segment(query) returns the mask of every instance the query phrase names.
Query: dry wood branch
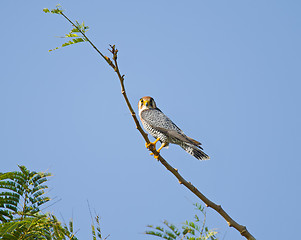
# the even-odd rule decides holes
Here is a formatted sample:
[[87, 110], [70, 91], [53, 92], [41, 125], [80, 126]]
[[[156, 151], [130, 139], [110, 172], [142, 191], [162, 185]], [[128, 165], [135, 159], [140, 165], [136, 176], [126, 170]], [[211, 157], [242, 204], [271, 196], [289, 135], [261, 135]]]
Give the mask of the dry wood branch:
[[[188, 182], [179, 174], [178, 170], [174, 168], [159, 154], [158, 162], [159, 160], [166, 168], [168, 170], [178, 179], [179, 183], [184, 185], [186, 187], [205, 203], [207, 207], [209, 207], [217, 211], [227, 222], [229, 226], [234, 228], [238, 230], [241, 234], [243, 236], [251, 240], [255, 239], [248, 231], [245, 226], [239, 224], [235, 221], [225, 212], [221, 206], [216, 204], [211, 201], [206, 197], [194, 186], [189, 182]], [[114, 65], [115, 63], [115, 69], [114, 69], [117, 74], [121, 84], [122, 93], [124, 97], [131, 114], [135, 122], [137, 128], [147, 143], [150, 142], [146, 134], [143, 130], [129, 101], [125, 91], [124, 82], [124, 75], [121, 75], [118, 67], [117, 60], [117, 55], [118, 51], [115, 47], [115, 45], [113, 45], [110, 50], [113, 55]], [[158, 152], [151, 147], [149, 149], [154, 155], [158, 155]]]
[[[180, 184], [182, 184], [187, 188], [206, 204], [206, 206], [212, 208], [222, 216], [227, 222], [229, 226], [234, 228], [239, 231], [241, 235], [250, 240], [256, 240], [247, 229], [245, 226], [239, 224], [235, 221], [225, 212], [221, 206], [216, 204], [203, 195], [196, 187], [186, 180], [179, 174], [178, 169], [172, 167], [151, 145], [148, 149], [155, 155], [158, 155], [158, 160], [161, 164], [165, 166], [167, 170], [171, 172], [178, 180]], [[125, 90], [124, 81], [124, 75], [121, 75], [118, 65], [117, 59], [117, 55], [118, 51], [114, 45], [110, 45], [109, 51], [112, 53], [112, 57], [113, 61], [108, 57], [102, 54], [88, 38], [68, 17], [62, 13], [60, 14], [70, 22], [73, 26], [77, 28], [84, 37], [91, 45], [101, 56], [115, 71], [120, 81], [121, 87], [121, 92], [125, 100], [136, 126], [136, 127], [141, 134], [147, 144], [150, 142], [147, 134], [143, 130], [130, 103]]]
[[[178, 170], [174, 168], [159, 154], [158, 162], [159, 160], [166, 168], [168, 170], [178, 179], [179, 183], [184, 185], [186, 187], [205, 203], [207, 207], [209, 207], [217, 211], [227, 222], [229, 226], [234, 228], [238, 230], [241, 234], [243, 236], [251, 240], [255, 239], [249, 232], [245, 226], [239, 224], [235, 221], [225, 212], [221, 206], [216, 204], [211, 201], [206, 197], [194, 186], [189, 182], [188, 182], [179, 174]], [[124, 75], [121, 75], [118, 66], [117, 59], [117, 55], [118, 51], [115, 47], [115, 45], [112, 45], [110, 51], [113, 55], [114, 65], [115, 65], [114, 69], [120, 81], [121, 87], [121, 91], [123, 95], [132, 116], [135, 122], [137, 128], [143, 137], [147, 144], [150, 142], [147, 135], [143, 130], [129, 101], [125, 91], [124, 82]], [[151, 147], [149, 149], [154, 155], [158, 155], [158, 152]]]

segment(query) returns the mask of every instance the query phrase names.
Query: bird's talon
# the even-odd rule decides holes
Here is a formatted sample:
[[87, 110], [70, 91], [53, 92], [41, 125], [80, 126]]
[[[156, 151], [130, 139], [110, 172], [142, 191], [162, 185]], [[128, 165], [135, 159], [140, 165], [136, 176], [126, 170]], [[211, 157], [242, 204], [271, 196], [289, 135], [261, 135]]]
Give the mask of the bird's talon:
[[159, 154], [159, 152], [154, 152], [156, 153], [151, 152], [150, 155], [154, 155], [154, 158], [158, 160]]
[[151, 142], [149, 143], [147, 143], [145, 144], [146, 148], [151, 149], [149, 148], [154, 148], [154, 150], [156, 145]]
[[152, 147], [155, 151], [156, 149], [156, 144], [160, 139], [161, 138], [157, 138], [154, 142], [145, 143], [146, 148], [148, 148], [148, 149]]

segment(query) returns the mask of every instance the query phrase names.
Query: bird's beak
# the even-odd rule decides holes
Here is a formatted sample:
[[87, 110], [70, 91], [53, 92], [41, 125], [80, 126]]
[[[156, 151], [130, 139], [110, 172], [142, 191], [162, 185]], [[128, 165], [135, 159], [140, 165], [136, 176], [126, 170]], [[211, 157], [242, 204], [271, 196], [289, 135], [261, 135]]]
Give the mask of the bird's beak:
[[146, 108], [147, 107], [148, 107], [149, 104], [147, 100], [145, 103]]

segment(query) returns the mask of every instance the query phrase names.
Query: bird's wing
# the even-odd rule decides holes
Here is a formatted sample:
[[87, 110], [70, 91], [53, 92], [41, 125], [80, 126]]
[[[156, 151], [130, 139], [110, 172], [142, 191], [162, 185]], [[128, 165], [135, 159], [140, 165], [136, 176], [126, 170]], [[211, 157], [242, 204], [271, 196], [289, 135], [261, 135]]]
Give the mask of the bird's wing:
[[173, 130], [181, 132], [182, 130], [175, 125], [160, 109], [156, 108], [157, 109], [148, 109], [141, 112], [141, 117], [146, 123], [150, 125], [154, 128], [158, 130], [159, 130], [159, 128], [163, 130]]
[[148, 109], [141, 112], [141, 117], [146, 123], [150, 125], [155, 129], [173, 138], [175, 138], [183, 142], [189, 143], [196, 146], [200, 148], [201, 143], [185, 135], [183, 131], [172, 122], [161, 110], [157, 109]]
[[170, 130], [159, 128], [156, 129], [160, 131], [161, 131], [165, 134], [172, 138], [174, 138], [186, 143], [188, 143], [197, 147], [201, 149], [204, 149], [200, 146], [201, 144], [201, 143], [187, 136], [182, 132], [178, 132], [174, 130]]

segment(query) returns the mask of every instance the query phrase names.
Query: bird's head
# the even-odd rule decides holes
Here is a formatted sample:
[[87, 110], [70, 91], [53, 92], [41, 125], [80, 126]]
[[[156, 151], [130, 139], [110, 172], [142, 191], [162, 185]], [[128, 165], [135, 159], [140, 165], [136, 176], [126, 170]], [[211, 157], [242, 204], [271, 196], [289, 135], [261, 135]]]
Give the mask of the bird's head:
[[156, 108], [156, 104], [153, 98], [148, 96], [144, 96], [146, 97], [143, 97], [139, 100], [138, 105], [139, 113], [140, 115], [141, 111], [146, 110], [144, 109], [149, 109]]

